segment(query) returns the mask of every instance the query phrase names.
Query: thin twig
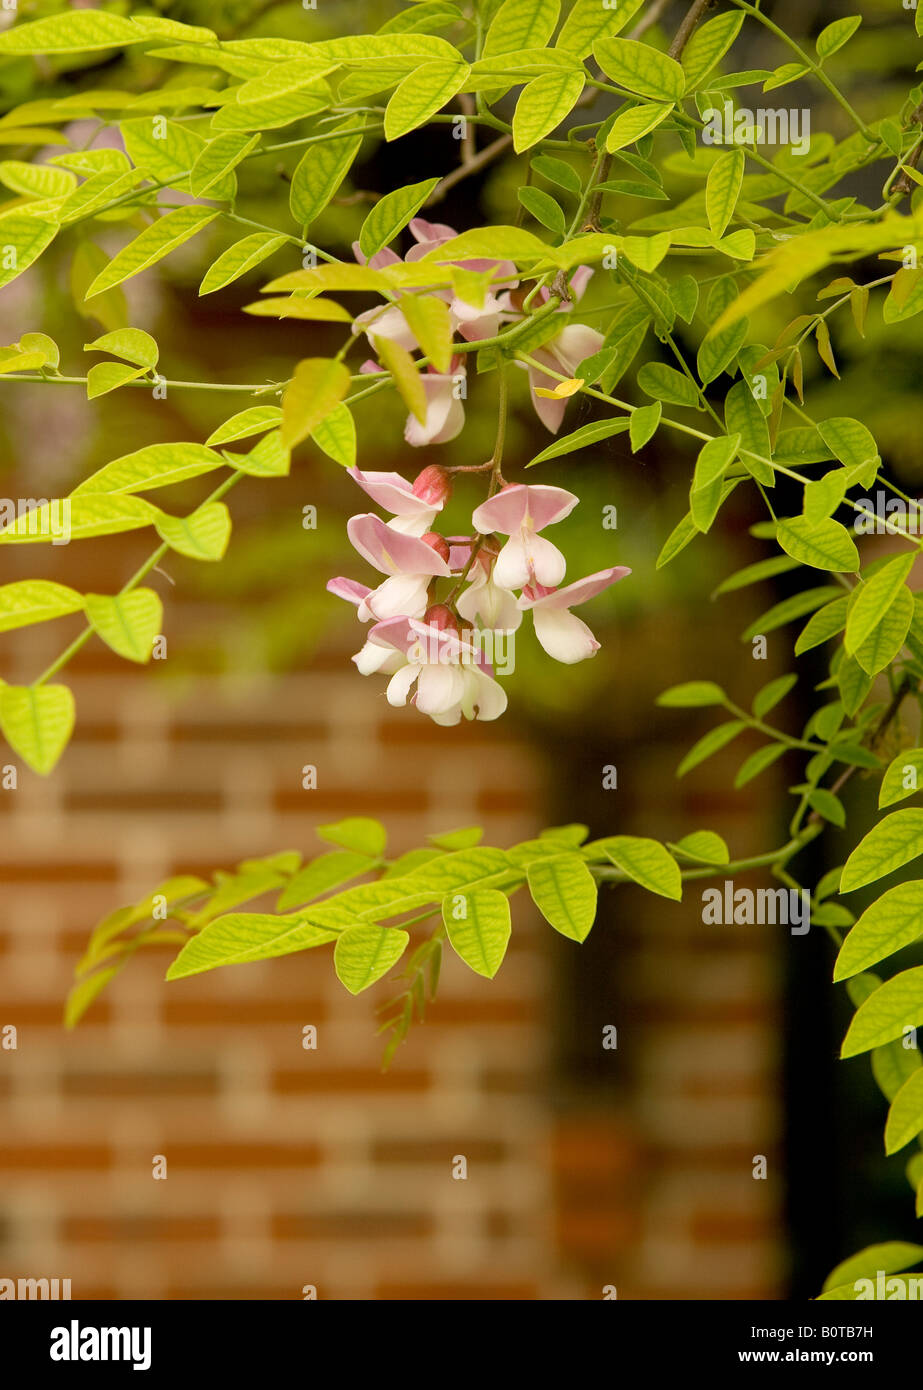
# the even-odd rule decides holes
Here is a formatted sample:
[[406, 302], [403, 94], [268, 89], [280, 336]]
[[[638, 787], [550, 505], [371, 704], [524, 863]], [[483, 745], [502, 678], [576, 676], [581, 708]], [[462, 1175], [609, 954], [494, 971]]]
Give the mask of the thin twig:
[[687, 12], [668, 51], [669, 56], [675, 60], [679, 58], [704, 12], [714, 4], [716, 0], [695, 0]]
[[478, 171], [494, 160], [512, 144], [513, 135], [503, 135], [475, 155], [468, 161], [463, 163], [444, 178], [437, 186], [424, 205], [428, 207], [442, 200], [450, 189], [469, 176]]

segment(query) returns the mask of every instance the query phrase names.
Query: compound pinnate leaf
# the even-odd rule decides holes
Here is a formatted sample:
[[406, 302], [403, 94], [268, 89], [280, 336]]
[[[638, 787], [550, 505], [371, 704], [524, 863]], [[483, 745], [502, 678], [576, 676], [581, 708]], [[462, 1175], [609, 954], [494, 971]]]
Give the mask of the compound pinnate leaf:
[[0, 686], [0, 729], [12, 748], [32, 770], [46, 776], [53, 770], [69, 741], [74, 728], [75, 716], [74, 698], [70, 689], [62, 685], [43, 685], [32, 687]]

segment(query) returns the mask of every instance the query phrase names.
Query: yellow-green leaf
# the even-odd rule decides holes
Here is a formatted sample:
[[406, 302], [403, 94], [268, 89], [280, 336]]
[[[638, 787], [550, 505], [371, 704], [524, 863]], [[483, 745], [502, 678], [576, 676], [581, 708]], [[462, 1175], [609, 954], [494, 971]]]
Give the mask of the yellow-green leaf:
[[151, 659], [154, 641], [160, 633], [163, 614], [161, 599], [154, 591], [146, 588], [138, 588], [125, 594], [110, 596], [86, 594], [85, 607], [88, 619], [96, 632], [110, 648], [125, 659], [144, 664]]
[[196, 205], [179, 207], [163, 215], [153, 224], [144, 230], [117, 254], [94, 280], [87, 291], [85, 298], [89, 299], [133, 277], [161, 260], [173, 250], [193, 237], [219, 215], [217, 210]]
[[281, 438], [284, 445], [290, 449], [310, 434], [318, 424], [330, 414], [345, 396], [350, 384], [350, 370], [341, 362], [323, 358], [310, 358], [298, 363], [292, 379], [283, 396]]
[[6, 685], [0, 687], [0, 729], [12, 748], [33, 771], [45, 776], [52, 771], [70, 740], [75, 720], [75, 709], [72, 691], [61, 685], [26, 687]]

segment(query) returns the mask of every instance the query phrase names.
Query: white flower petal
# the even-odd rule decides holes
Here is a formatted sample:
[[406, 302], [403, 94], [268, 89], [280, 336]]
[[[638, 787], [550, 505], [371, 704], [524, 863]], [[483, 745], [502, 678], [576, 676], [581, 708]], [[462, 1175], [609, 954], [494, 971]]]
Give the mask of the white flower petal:
[[420, 668], [411, 664], [407, 664], [396, 672], [389, 683], [386, 693], [389, 704], [398, 707], [406, 705], [410, 690], [420, 671]]
[[536, 637], [547, 654], [563, 664], [574, 664], [595, 655], [600, 646], [589, 627], [579, 618], [567, 610], [539, 607], [532, 610]]

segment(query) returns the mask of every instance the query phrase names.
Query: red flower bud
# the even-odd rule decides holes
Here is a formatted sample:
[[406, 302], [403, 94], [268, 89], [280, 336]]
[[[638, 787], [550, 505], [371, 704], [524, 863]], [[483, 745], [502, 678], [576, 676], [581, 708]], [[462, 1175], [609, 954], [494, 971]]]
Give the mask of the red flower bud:
[[429, 607], [424, 616], [424, 622], [442, 631], [448, 630], [456, 632], [460, 629], [456, 618], [452, 611], [444, 604], [436, 604]]
[[431, 506], [440, 506], [447, 501], [451, 495], [452, 486], [449, 474], [444, 468], [438, 465], [430, 465], [423, 469], [414, 481], [412, 488], [413, 494]]
[[438, 533], [430, 531], [425, 534], [421, 537], [422, 541], [428, 545], [436, 551], [444, 561], [448, 561], [450, 552], [448, 543], [443, 536]]

